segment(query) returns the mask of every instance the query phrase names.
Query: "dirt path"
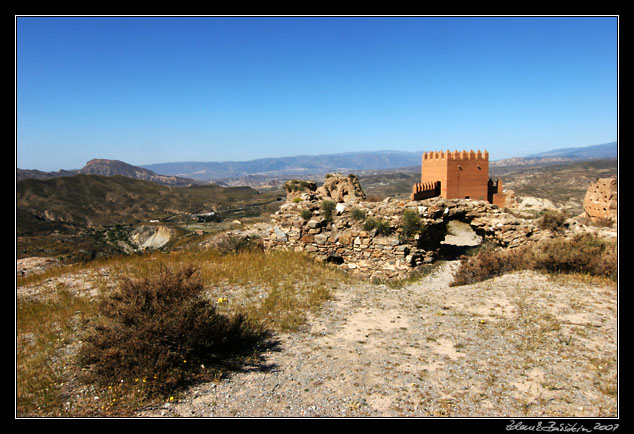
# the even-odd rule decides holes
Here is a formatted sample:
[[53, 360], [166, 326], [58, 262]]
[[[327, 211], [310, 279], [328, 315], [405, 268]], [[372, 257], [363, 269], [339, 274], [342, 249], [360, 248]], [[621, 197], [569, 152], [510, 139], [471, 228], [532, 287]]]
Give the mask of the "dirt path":
[[198, 385], [174, 402], [140, 412], [138, 416], [232, 417], [581, 417], [617, 416], [617, 291], [615, 287], [595, 285], [570, 279], [558, 279], [531, 272], [514, 273], [474, 285], [448, 287], [458, 262], [446, 262], [432, 274], [417, 283], [397, 289], [379, 285], [362, 284], [340, 289], [317, 316], [302, 331], [278, 336], [279, 348], [263, 355], [264, 366], [233, 374], [216, 384]]

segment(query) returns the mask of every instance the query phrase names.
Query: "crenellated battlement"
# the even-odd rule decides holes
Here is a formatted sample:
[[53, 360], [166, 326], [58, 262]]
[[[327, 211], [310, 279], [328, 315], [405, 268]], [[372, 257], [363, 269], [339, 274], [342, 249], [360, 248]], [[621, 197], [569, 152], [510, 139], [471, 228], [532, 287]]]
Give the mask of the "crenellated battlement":
[[488, 176], [489, 158], [489, 151], [473, 150], [452, 151], [448, 149], [444, 151], [432, 151], [424, 152], [422, 156], [421, 175], [420, 182], [414, 185], [410, 196], [413, 201], [436, 196], [452, 199], [456, 198], [478, 200], [487, 200], [492, 203], [503, 204], [504, 198], [501, 187], [501, 181], [490, 185]]
[[489, 157], [489, 153], [486, 150], [483, 152], [479, 150], [476, 151], [470, 150], [469, 151], [465, 150], [460, 151], [456, 150], [453, 151], [448, 150], [444, 151], [434, 151], [424, 152], [422, 158], [424, 160], [452, 159], [453, 160], [464, 160], [468, 159], [471, 160], [475, 159], [488, 161]]
[[418, 183], [414, 184], [412, 188], [412, 192], [410, 196], [411, 200], [421, 200], [438, 196], [440, 195], [440, 181], [433, 182], [428, 182]]

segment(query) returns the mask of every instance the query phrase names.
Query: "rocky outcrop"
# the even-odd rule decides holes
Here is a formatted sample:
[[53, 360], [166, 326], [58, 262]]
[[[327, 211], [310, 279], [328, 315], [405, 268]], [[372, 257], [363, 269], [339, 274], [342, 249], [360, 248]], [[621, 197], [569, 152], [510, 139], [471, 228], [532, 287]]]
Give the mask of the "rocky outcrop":
[[293, 179], [286, 182], [284, 186], [287, 195], [286, 198], [287, 202], [304, 200], [303, 197], [313, 197], [317, 189], [317, 185], [314, 181], [310, 181]]
[[585, 196], [583, 205], [585, 213], [592, 219], [609, 219], [616, 223], [617, 217], [617, 178], [600, 178], [589, 186]]
[[317, 189], [317, 194], [325, 199], [330, 199], [336, 202], [353, 202], [365, 199], [366, 196], [356, 175], [352, 174], [345, 176], [338, 174], [327, 175], [323, 185]]

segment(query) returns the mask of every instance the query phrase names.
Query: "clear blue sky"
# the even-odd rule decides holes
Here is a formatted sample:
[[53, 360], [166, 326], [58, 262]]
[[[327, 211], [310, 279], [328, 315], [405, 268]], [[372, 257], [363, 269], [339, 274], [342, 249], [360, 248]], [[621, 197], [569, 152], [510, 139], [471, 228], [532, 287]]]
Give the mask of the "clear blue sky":
[[617, 17], [16, 17], [16, 150], [17, 168], [51, 170], [80, 168], [91, 158], [119, 159], [135, 165], [181, 161], [223, 161], [310, 154], [382, 150], [487, 149], [494, 160], [566, 147], [589, 146], [617, 140], [618, 42]]

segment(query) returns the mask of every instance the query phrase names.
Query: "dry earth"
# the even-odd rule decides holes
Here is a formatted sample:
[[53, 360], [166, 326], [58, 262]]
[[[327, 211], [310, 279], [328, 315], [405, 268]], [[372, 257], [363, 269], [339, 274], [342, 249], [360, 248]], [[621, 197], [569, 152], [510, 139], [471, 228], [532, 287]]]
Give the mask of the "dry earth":
[[553, 277], [533, 272], [518, 272], [477, 284], [455, 287], [448, 286], [458, 262], [452, 261], [443, 264], [422, 280], [401, 288], [365, 284], [343, 287], [336, 291], [334, 298], [301, 331], [277, 336], [278, 346], [263, 355], [262, 364], [237, 372], [218, 382], [194, 386], [176, 401], [140, 411], [138, 417], [551, 417], [616, 417], [618, 408], [618, 371], [617, 288], [571, 278]]

